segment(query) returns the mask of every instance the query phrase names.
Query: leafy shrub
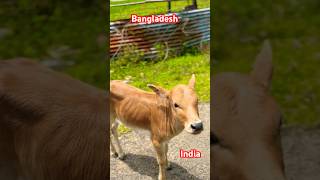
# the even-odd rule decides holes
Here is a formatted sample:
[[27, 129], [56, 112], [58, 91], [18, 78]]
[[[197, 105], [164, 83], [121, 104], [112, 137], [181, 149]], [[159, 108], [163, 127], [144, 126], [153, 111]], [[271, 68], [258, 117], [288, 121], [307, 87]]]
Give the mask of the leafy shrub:
[[131, 43], [123, 46], [121, 50], [114, 59], [116, 61], [117, 65], [124, 66], [128, 64], [136, 64], [143, 60], [144, 53], [143, 52], [138, 50], [137, 45]]

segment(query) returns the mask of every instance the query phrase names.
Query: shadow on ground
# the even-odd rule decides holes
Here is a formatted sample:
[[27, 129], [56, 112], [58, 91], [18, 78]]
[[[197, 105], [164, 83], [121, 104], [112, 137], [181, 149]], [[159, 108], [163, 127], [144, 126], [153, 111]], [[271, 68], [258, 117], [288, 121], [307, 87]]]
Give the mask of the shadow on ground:
[[[157, 165], [157, 161], [155, 157], [140, 155], [129, 153], [128, 153], [124, 161], [131, 169], [131, 170], [140, 174], [141, 175], [149, 176], [153, 179], [157, 179], [158, 175], [159, 169]], [[189, 173], [186, 169], [179, 165], [171, 162], [171, 165], [172, 169], [167, 171], [167, 179], [181, 179], [181, 174], [182, 174], [189, 179], [196, 180], [200, 180], [200, 179], [193, 175]]]

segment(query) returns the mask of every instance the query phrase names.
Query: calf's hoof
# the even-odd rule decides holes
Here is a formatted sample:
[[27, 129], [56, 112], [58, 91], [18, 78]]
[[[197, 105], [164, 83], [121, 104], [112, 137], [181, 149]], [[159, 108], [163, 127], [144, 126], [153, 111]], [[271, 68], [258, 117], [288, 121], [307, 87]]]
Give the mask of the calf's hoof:
[[112, 157], [117, 158], [118, 157], [118, 153], [114, 152], [116, 153], [112, 153]]
[[121, 154], [121, 155], [117, 157], [121, 160], [125, 160], [125, 156], [126, 158], [125, 154]]
[[168, 170], [171, 170], [172, 168], [171, 164], [168, 160], [167, 165], [166, 169]]

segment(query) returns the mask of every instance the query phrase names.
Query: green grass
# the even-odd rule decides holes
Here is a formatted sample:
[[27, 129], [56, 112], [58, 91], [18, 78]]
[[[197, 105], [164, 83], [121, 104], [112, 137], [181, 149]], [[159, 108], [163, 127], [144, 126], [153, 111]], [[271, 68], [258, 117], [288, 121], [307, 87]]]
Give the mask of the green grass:
[[124, 125], [125, 124], [120, 124], [118, 128], [119, 129], [117, 129], [120, 134], [121, 136], [121, 134], [125, 134], [131, 132], [132, 130]]
[[[34, 59], [38, 61], [53, 58], [50, 52], [56, 49], [61, 49], [61, 47], [67, 47], [68, 51], [60, 53], [58, 58], [62, 61], [70, 61], [74, 63], [72, 66], [60, 69], [62, 71], [67, 73], [76, 78], [101, 88], [106, 88], [106, 54], [105, 50], [106, 43], [97, 40], [105, 35], [103, 27], [105, 26], [105, 14], [100, 11], [102, 6], [93, 6], [82, 8], [75, 5], [65, 4], [52, 8], [52, 12], [45, 12], [32, 10], [30, 11], [23, 8], [15, 8], [11, 6], [0, 3], [0, 28], [7, 28], [11, 33], [0, 39], [0, 59], [9, 59], [17, 57], [26, 57]], [[72, 6], [72, 11], [69, 10]]]
[[320, 16], [318, 12], [319, 4], [317, 0], [295, 1], [281, 1], [273, 2], [265, 1], [259, 2], [252, 0], [245, 0], [240, 3], [230, 0], [222, 1], [214, 3], [216, 8], [213, 18], [215, 29], [215, 37], [213, 51], [215, 61], [217, 62], [213, 68], [214, 73], [229, 71], [249, 72], [256, 55], [260, 48], [264, 39], [270, 39], [272, 43], [274, 55], [274, 63], [275, 69], [272, 87], [272, 92], [282, 109], [285, 119], [286, 124], [309, 126], [313, 126], [319, 124], [320, 106], [320, 73], [319, 69], [320, 65], [320, 36], [319, 32], [320, 22]]
[[139, 88], [150, 91], [147, 87], [147, 83], [152, 83], [163, 87], [167, 89], [171, 89], [173, 87], [178, 84], [187, 84], [190, 78], [192, 73], [196, 73], [196, 91], [198, 95], [200, 101], [205, 102], [209, 102], [210, 98], [210, 72], [209, 53], [204, 53], [206, 54], [189, 55], [173, 58], [163, 61], [157, 62], [159, 63], [144, 62], [136, 64], [130, 64], [130, 63], [125, 66], [119, 66], [116, 61], [110, 62], [110, 75], [111, 79], [118, 79], [120, 80], [129, 78], [133, 81], [131, 84]]
[[[129, 19], [131, 15], [132, 14], [145, 15], [158, 14], [162, 14], [167, 12], [167, 2], [158, 2], [156, 3], [150, 3], [134, 5], [127, 6], [111, 7], [110, 10], [110, 21], [112, 21], [124, 19]], [[171, 4], [172, 12], [178, 12], [183, 10], [185, 6], [193, 4], [190, 0], [188, 5], [188, 1], [173, 1]], [[198, 0], [198, 8], [206, 8], [210, 7], [210, 0]], [[128, 1], [114, 2], [109, 3], [112, 4], [121, 4], [129, 2], [140, 2], [144, 0], [126, 0]]]

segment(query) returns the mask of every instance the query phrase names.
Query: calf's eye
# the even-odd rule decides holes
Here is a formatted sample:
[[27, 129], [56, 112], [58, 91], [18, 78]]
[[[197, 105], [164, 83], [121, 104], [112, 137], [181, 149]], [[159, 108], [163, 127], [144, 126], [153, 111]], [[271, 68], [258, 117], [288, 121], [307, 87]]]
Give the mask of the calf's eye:
[[176, 103], [174, 103], [174, 107], [176, 108], [180, 108], [180, 106]]

